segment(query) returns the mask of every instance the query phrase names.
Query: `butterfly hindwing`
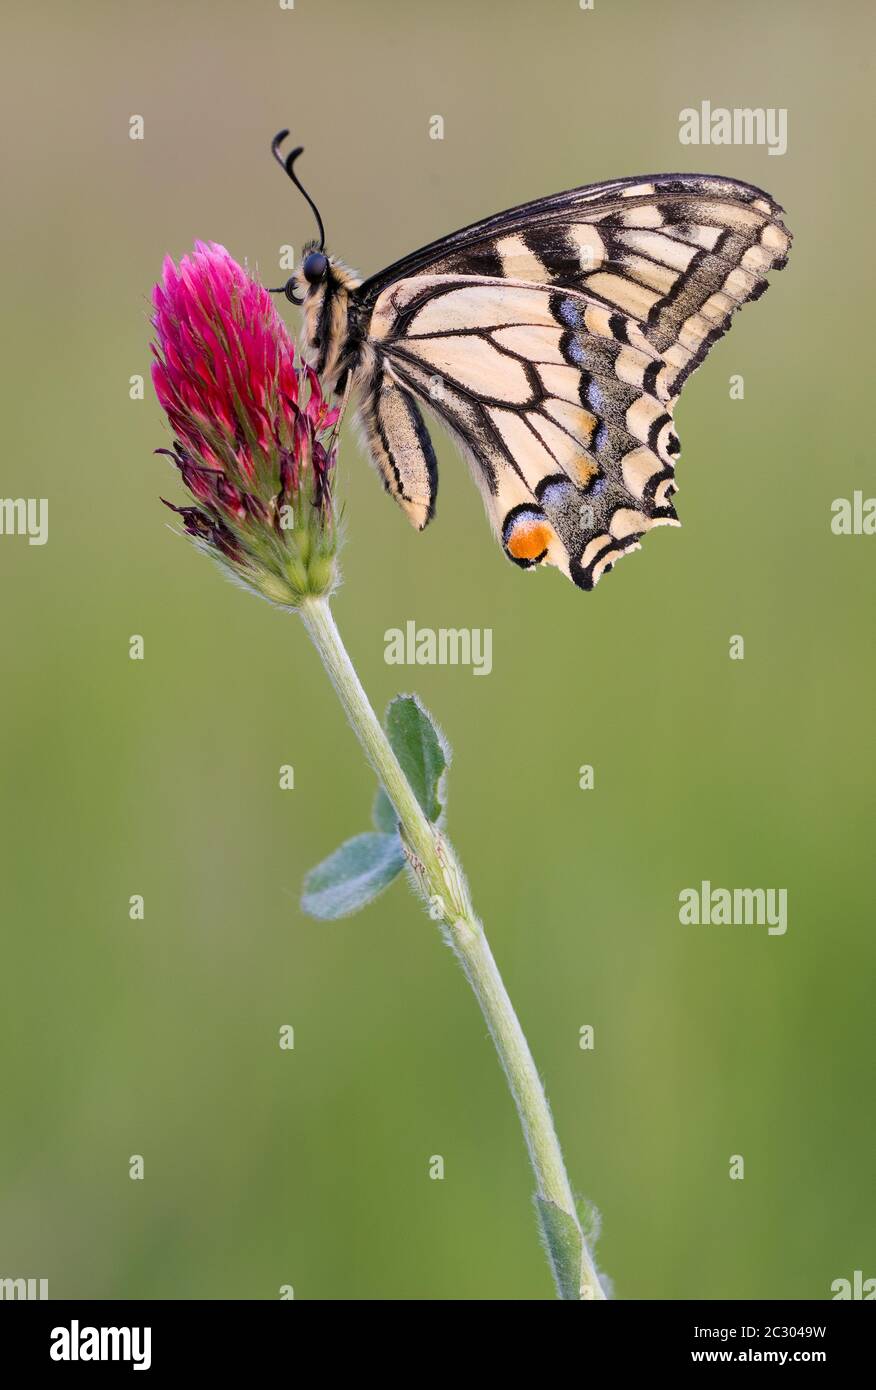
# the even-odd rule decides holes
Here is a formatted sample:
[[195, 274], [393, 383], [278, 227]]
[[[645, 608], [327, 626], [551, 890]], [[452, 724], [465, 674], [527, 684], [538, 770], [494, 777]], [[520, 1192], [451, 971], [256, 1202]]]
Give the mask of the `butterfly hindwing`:
[[642, 388], [642, 378], [660, 358], [634, 321], [624, 320], [623, 342], [605, 307], [578, 293], [531, 284], [441, 276], [404, 280], [385, 293], [372, 322], [375, 349], [392, 367], [393, 375], [425, 402], [454, 435], [470, 459], [495, 530], [510, 558], [527, 569], [543, 561], [557, 566], [582, 587], [589, 589], [618, 555], [635, 547], [646, 529], [677, 520], [670, 502], [676, 441], [669, 402]]
[[423, 529], [434, 514], [438, 473], [433, 447], [413, 394], [402, 385], [388, 360], [378, 365], [369, 388], [363, 392], [358, 415], [364, 428], [367, 446], [388, 491], [394, 496], [417, 529]]
[[783, 266], [791, 242], [778, 206], [762, 191], [736, 181], [697, 175], [661, 175], [582, 188], [516, 208], [433, 243], [356, 288], [371, 360], [362, 409], [373, 455], [387, 483], [417, 526], [431, 517], [438, 478], [415, 396], [452, 431], [470, 462], [496, 532], [510, 558], [527, 569], [544, 562], [558, 566], [581, 587], [589, 588], [654, 525], [678, 523], [671, 501], [679, 445], [671, 417], [680, 387], [729, 325], [734, 309], [765, 290], [767, 271]]

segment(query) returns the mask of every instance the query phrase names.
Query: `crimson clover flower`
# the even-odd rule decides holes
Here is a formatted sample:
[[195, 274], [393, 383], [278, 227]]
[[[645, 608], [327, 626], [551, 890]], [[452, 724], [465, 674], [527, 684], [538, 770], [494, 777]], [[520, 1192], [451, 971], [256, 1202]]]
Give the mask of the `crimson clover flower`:
[[339, 413], [326, 402], [316, 373], [298, 360], [293, 343], [267, 292], [219, 244], [196, 242], [194, 253], [182, 257], [178, 267], [166, 257], [161, 281], [153, 290], [153, 383], [174, 435], [173, 448], [156, 450], [171, 457], [194, 501], [183, 507], [161, 498], [182, 520], [187, 533], [247, 587], [283, 607], [297, 607], [305, 597], [329, 594], [337, 583], [337, 526], [331, 498], [336, 452], [331, 432]]

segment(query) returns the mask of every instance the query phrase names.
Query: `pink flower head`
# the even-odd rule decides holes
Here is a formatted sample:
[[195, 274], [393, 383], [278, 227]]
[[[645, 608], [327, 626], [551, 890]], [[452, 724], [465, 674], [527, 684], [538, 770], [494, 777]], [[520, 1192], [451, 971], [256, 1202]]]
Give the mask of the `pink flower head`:
[[178, 267], [166, 257], [161, 281], [153, 290], [153, 383], [174, 435], [173, 448], [158, 451], [171, 457], [193, 499], [193, 505], [165, 504], [181, 516], [187, 532], [231, 568], [245, 583], [276, 602], [295, 607], [306, 595], [329, 592], [336, 582], [337, 532], [332, 510], [331, 490], [336, 451], [330, 433], [339, 415], [326, 401], [316, 374], [297, 360], [293, 343], [267, 292], [218, 244], [196, 242], [194, 253], [183, 257]]

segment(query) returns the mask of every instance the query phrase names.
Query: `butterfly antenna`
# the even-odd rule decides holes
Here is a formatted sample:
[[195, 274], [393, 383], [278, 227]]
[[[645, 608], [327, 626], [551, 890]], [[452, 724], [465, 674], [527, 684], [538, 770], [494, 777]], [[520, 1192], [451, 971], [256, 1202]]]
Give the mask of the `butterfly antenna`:
[[319, 251], [323, 253], [325, 246], [325, 232], [321, 216], [315, 203], [299, 180], [294, 171], [294, 163], [303, 152], [303, 147], [297, 147], [284, 157], [280, 149], [281, 144], [289, 136], [289, 131], [284, 129], [279, 132], [273, 139], [271, 143], [272, 154], [308, 203], [316, 219], [320, 238]]

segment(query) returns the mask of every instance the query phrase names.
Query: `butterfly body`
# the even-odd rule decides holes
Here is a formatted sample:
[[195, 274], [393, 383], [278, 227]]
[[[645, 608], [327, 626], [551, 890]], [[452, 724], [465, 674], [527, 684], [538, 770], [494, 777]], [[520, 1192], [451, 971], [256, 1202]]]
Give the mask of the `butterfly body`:
[[365, 281], [336, 258], [309, 247], [290, 283], [304, 308], [304, 351], [329, 388], [354, 400], [369, 452], [387, 488], [420, 530], [434, 515], [439, 470], [422, 410], [448, 428], [466, 457], [506, 556], [525, 569], [552, 564], [587, 590], [654, 526], [679, 524], [672, 501], [679, 444], [672, 415], [681, 387], [728, 326], [734, 310], [764, 292], [767, 273], [784, 265], [791, 240], [776, 202], [754, 186], [714, 176], [675, 174], [624, 179], [571, 190], [496, 215], [424, 247]]

